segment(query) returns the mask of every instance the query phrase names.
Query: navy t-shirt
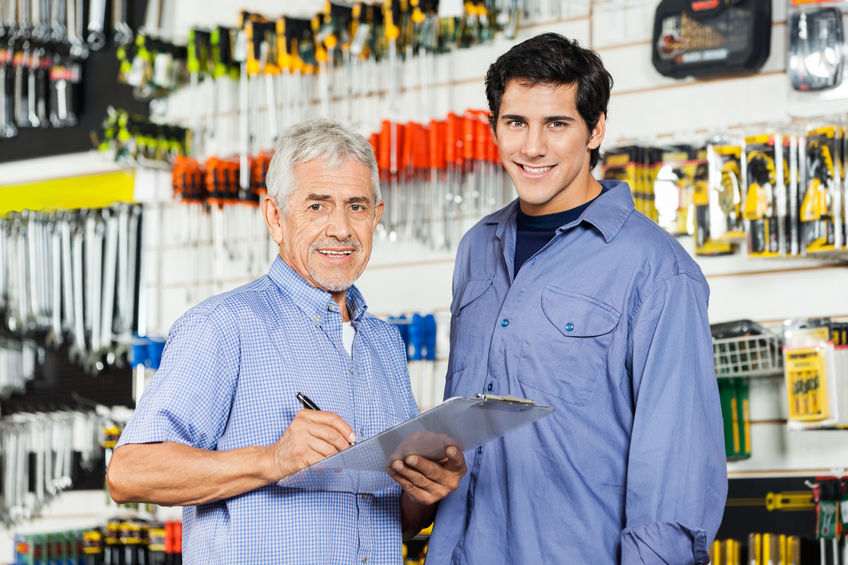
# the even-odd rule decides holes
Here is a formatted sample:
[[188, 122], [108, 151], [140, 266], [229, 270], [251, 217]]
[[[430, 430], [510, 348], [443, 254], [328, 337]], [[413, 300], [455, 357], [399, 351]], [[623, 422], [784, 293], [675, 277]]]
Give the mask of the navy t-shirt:
[[[578, 218], [581, 213], [595, 200], [593, 199], [583, 204], [571, 209], [556, 213], [536, 216], [527, 215], [518, 209], [516, 243], [514, 262], [514, 273], [517, 274], [523, 264], [553, 238], [558, 228], [569, 223]], [[603, 188], [601, 194], [607, 189]]]

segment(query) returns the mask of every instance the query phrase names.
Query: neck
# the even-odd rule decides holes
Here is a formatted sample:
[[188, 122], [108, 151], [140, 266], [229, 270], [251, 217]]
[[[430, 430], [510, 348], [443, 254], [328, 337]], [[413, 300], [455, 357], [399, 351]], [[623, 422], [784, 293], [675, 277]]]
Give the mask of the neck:
[[349, 312], [347, 308], [346, 296], [347, 292], [346, 290], [344, 291], [331, 293], [332, 298], [339, 308], [343, 323], [351, 321]]

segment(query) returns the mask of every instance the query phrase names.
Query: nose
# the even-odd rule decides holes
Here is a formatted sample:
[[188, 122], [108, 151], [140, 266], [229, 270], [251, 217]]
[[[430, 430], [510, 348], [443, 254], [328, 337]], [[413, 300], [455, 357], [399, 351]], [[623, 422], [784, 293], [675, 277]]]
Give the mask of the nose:
[[343, 241], [349, 237], [351, 233], [350, 222], [346, 207], [342, 206], [337, 206], [329, 215], [326, 230], [326, 236], [334, 238]]
[[523, 155], [529, 158], [537, 158], [545, 155], [546, 149], [546, 143], [543, 128], [530, 125], [525, 130], [521, 151]]

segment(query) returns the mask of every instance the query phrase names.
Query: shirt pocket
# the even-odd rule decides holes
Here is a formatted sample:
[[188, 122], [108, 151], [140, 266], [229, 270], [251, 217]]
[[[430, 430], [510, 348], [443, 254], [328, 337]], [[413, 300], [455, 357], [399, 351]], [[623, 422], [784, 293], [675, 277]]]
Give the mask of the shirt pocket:
[[480, 328], [487, 314], [486, 303], [486, 296], [491, 295], [492, 279], [473, 279], [465, 282], [462, 288], [455, 296], [450, 306], [452, 331], [451, 352], [447, 378], [449, 382], [453, 380], [452, 376], [466, 368], [476, 356], [480, 355], [484, 344], [484, 331]]
[[542, 292], [541, 307], [544, 317], [524, 339], [519, 366], [519, 379], [524, 386], [555, 396], [569, 403], [579, 406], [587, 405], [591, 400], [601, 374], [605, 371], [608, 351], [621, 314], [610, 306], [594, 298], [548, 285]]

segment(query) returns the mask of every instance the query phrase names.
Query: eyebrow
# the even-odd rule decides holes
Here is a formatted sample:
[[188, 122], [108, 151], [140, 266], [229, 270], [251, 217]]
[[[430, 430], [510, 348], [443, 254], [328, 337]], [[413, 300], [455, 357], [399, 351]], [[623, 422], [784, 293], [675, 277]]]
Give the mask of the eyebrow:
[[331, 199], [331, 196], [327, 194], [310, 193], [307, 197], [307, 200], [326, 201]]
[[[572, 122], [576, 119], [573, 117], [562, 115], [557, 115], [553, 116], [547, 116], [542, 119], [546, 123], [554, 121], [561, 121]], [[521, 121], [527, 121], [526, 117], [520, 115], [510, 114], [505, 114], [501, 116], [501, 120], [506, 121], [510, 121], [514, 120]]]
[[[331, 195], [327, 194], [311, 193], [307, 196], [307, 201], [329, 201], [333, 199]], [[370, 198], [363, 196], [356, 196], [345, 199], [345, 203], [370, 203]]]

